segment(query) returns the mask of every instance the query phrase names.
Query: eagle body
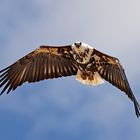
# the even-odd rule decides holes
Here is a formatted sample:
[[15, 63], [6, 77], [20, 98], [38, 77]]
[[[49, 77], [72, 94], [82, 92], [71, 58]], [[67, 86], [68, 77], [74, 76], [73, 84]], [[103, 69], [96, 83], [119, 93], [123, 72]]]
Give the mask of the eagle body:
[[23, 57], [11, 65], [0, 71], [0, 88], [4, 87], [1, 93], [2, 95], [6, 89], [8, 94], [11, 90], [15, 90], [19, 86], [26, 82], [37, 82], [42, 80], [55, 78], [76, 75], [76, 79], [80, 82], [87, 85], [96, 85], [104, 83], [105, 79], [107, 81], [121, 90], [125, 92], [132, 101], [134, 103], [135, 111], [138, 118], [140, 115], [140, 107], [131, 89], [126, 76], [123, 68], [117, 58], [111, 56], [106, 54], [99, 51], [87, 44], [79, 42], [77, 42], [71, 45], [61, 46], [42, 46]]
[[96, 59], [96, 63], [97, 62], [101, 59], [97, 56], [95, 56], [94, 52], [94, 48], [93, 48], [90, 46], [84, 43], [76, 43], [72, 45], [72, 51], [73, 49], [72, 53], [74, 60], [80, 64], [78, 67], [79, 67], [77, 72], [76, 79], [77, 80], [82, 83], [84, 84], [91, 85], [96, 85], [104, 83], [103, 79], [101, 77], [98, 73], [97, 70], [98, 65], [95, 63], [94, 63]]

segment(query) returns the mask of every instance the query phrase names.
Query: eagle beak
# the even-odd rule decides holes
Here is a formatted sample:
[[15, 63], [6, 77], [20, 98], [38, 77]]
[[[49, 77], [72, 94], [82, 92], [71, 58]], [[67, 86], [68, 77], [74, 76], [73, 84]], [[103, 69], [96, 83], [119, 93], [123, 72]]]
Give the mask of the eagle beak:
[[81, 42], [77, 43], [77, 42], [73, 44], [78, 48], [83, 44]]

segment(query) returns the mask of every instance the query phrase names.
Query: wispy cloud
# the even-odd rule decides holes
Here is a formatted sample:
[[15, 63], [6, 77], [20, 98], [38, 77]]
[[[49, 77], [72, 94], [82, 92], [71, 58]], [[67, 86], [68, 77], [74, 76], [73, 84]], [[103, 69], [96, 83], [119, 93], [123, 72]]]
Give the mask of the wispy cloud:
[[[139, 91], [139, 86], [137, 83], [140, 69], [140, 65], [138, 62], [140, 48], [139, 46], [140, 43], [139, 39], [140, 33], [139, 23], [140, 25], [139, 6], [140, 2], [136, 0], [120, 0], [116, 1], [106, 0], [83, 0], [85, 1], [75, 0], [68, 1], [62, 0], [56, 1], [52, 0], [48, 1], [42, 0], [38, 1], [26, 0], [22, 1], [16, 0], [12, 1], [8, 0], [3, 0], [0, 9], [1, 20], [0, 25], [0, 58], [1, 62], [0, 69], [1, 69], [12, 63], [16, 60], [43, 44], [69, 44], [79, 40], [88, 43], [97, 49], [119, 58], [126, 69], [128, 77], [133, 86], [134, 91]], [[24, 131], [26, 139], [46, 139], [46, 138], [54, 140], [58, 138], [65, 139], [92, 139], [119, 139], [121, 140], [126, 139], [130, 140], [133, 139], [137, 140], [140, 136], [138, 129], [140, 129], [138, 121], [135, 116], [133, 105], [122, 92], [118, 90], [114, 87], [107, 84], [97, 87], [85, 86], [74, 80], [74, 77], [55, 80], [50, 80], [34, 84], [25, 84], [14, 92], [14, 94], [0, 96], [0, 110], [6, 117], [8, 111], [9, 116], [16, 116], [23, 121], [25, 128], [19, 129], [13, 126], [13, 130], [9, 130], [9, 133], [12, 133]], [[1, 118], [7, 127], [9, 126], [5, 117]], [[26, 120], [31, 121], [30, 127], [27, 123], [26, 125]], [[135, 96], [139, 96], [137, 92]], [[0, 136], [4, 138], [4, 134]], [[27, 119], [22, 120], [23, 117]], [[1, 129], [1, 132], [5, 131]]]

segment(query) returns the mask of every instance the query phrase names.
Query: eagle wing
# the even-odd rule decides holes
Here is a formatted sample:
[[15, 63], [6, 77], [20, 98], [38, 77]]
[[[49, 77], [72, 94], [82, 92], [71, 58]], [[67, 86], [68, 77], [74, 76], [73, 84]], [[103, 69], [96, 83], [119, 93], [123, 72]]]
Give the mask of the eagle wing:
[[8, 93], [12, 90], [14, 90], [19, 86], [23, 84], [24, 82], [28, 81], [29, 83], [32, 82], [36, 82], [42, 80], [51, 78], [55, 78], [65, 76], [75, 75], [77, 72], [77, 67], [74, 61], [70, 52], [72, 51], [71, 46], [70, 45], [66, 46], [60, 47], [42, 46], [20, 59], [16, 62], [10, 66], [0, 71], [0, 89], [3, 85], [4, 87], [1, 93], [2, 94], [7, 88], [7, 93]]
[[94, 56], [95, 56], [99, 58], [97, 62], [95, 62], [97, 67], [97, 71], [100, 75], [103, 78], [109, 82], [113, 85], [115, 86], [126, 93], [130, 99], [134, 102], [135, 109], [137, 117], [139, 117], [140, 115], [140, 107], [131, 89], [125, 73], [125, 72], [118, 59], [114, 57], [107, 55], [96, 50], [95, 49], [93, 57]]

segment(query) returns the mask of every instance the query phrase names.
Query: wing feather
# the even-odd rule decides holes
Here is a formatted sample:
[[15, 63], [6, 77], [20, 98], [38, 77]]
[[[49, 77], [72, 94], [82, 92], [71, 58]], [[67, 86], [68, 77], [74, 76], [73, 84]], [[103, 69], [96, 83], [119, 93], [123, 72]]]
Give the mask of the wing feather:
[[[54, 77], [56, 78], [59, 73], [58, 68], [58, 63], [55, 62], [57, 62], [57, 58], [55, 56], [55, 60], [53, 65], [54, 73]], [[55, 68], [56, 66], [56, 70]]]
[[58, 47], [48, 46], [42, 46], [39, 48], [20, 59], [18, 61], [4, 69], [0, 71], [0, 89], [3, 85], [4, 86], [3, 91], [2, 89], [1, 95], [6, 89], [8, 94], [11, 90], [14, 90], [19, 86], [28, 81], [29, 83], [33, 82], [37, 82], [41, 80], [52, 78], [58, 78], [58, 77], [74, 75], [77, 73], [77, 67], [75, 61], [72, 56], [70, 52], [71, 50], [72, 52], [71, 45], [67, 46]]
[[[31, 63], [27, 65], [29, 65], [29, 67], [28, 80], [29, 83], [33, 81], [32, 80], [34, 76], [35, 71], [34, 70], [34, 63], [29, 62]], [[23, 81], [20, 81], [20, 85], [22, 82]]]
[[24, 75], [25, 71], [24, 69], [22, 73], [22, 67], [19, 69], [18, 70], [16, 74], [15, 74], [13, 78], [9, 80], [9, 87], [7, 91], [8, 94], [12, 89], [13, 89], [17, 87], [16, 85], [18, 85], [16, 84], [20, 85], [18, 84], [20, 79], [21, 81]]
[[119, 62], [119, 60], [117, 58], [107, 55], [96, 50], [95, 49], [94, 53], [99, 56], [100, 60], [98, 60], [99, 66], [97, 66], [97, 70], [98, 72], [101, 76], [103, 78], [109, 82], [113, 85], [115, 86], [126, 93], [130, 99], [134, 102], [135, 110], [137, 117], [139, 117], [140, 115], [140, 106], [137, 101], [131, 89], [126, 76], [125, 72], [123, 68]]
[[58, 58], [59, 60], [57, 64], [57, 73], [59, 73], [59, 76], [62, 77], [63, 73], [63, 64], [61, 64], [61, 60], [62, 59]]

